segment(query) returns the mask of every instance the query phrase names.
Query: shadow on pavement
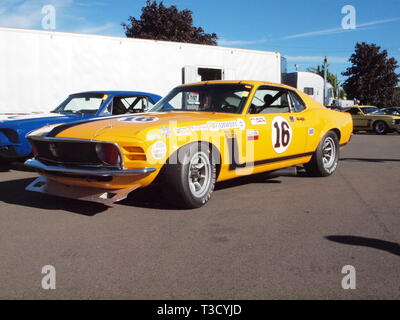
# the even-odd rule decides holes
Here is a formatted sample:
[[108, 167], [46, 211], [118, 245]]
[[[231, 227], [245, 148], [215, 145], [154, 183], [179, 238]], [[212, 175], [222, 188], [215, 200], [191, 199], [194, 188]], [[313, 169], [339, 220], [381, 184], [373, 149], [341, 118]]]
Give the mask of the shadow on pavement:
[[11, 204], [48, 210], [61, 210], [83, 215], [88, 216], [92, 216], [105, 211], [109, 208], [102, 204], [78, 200], [61, 198], [60, 197], [50, 196], [34, 192], [26, 191], [25, 187], [32, 182], [35, 178], [26, 178], [28, 179], [23, 179], [0, 182], [0, 202], [3, 202]]
[[23, 162], [13, 162], [11, 163], [0, 163], [0, 172], [7, 172], [11, 170], [27, 172], [33, 172], [35, 171], [25, 166]]
[[[169, 210], [183, 210], [171, 204], [164, 198], [162, 190], [162, 185], [158, 184], [145, 188], [136, 190], [130, 193], [126, 200], [118, 202], [118, 205], [124, 205], [143, 208]], [[281, 181], [272, 179], [283, 175], [283, 172], [278, 172], [274, 173], [266, 173], [249, 176], [245, 176], [230, 180], [217, 183], [214, 190], [217, 192], [221, 190], [254, 183], [281, 183]]]
[[382, 162], [400, 162], [400, 159], [384, 159], [366, 158], [343, 158], [339, 160], [342, 161], [356, 161], [373, 162], [377, 163]]
[[400, 246], [398, 243], [390, 242], [383, 240], [378, 239], [361, 237], [357, 236], [341, 235], [332, 235], [330, 236], [326, 236], [325, 238], [331, 241], [343, 244], [356, 246], [360, 246], [372, 248], [385, 251], [395, 255], [400, 256]]

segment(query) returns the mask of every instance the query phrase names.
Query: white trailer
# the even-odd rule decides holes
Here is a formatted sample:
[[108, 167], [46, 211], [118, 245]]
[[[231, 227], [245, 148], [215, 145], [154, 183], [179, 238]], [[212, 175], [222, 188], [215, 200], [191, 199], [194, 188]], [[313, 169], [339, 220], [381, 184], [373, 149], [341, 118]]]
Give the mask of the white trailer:
[[146, 91], [164, 95], [171, 89], [177, 85], [203, 80], [223, 79], [228, 80], [261, 80], [280, 83], [284, 64], [284, 60], [280, 53], [232, 48], [159, 41], [46, 31], [5, 28], [0, 28], [0, 113], [45, 112], [52, 110], [69, 94], [88, 90], [119, 90]]
[[283, 82], [289, 85], [297, 88], [301, 91], [309, 95], [317, 101], [323, 105], [324, 93], [323, 94], [324, 86], [324, 79], [319, 75], [315, 73], [307, 72], [295, 72], [293, 73], [288, 73], [283, 76]]

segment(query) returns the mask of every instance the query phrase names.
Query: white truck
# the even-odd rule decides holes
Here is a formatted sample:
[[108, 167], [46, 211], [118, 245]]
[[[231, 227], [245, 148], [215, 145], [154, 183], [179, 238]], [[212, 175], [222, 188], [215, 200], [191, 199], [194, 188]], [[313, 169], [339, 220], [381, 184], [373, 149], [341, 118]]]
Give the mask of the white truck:
[[[53, 109], [71, 93], [94, 90], [120, 90], [143, 91], [164, 95], [172, 88], [183, 83], [189, 83], [204, 80], [260, 80], [278, 83], [282, 83], [282, 74], [286, 74], [286, 61], [279, 52], [272, 52], [151, 40], [124, 38], [48, 31], [5, 28], [0, 28], [0, 113], [16, 113], [47, 112]], [[302, 83], [301, 90], [310, 85]], [[314, 88], [315, 92], [320, 92], [321, 88]], [[311, 82], [312, 86], [321, 84]]]

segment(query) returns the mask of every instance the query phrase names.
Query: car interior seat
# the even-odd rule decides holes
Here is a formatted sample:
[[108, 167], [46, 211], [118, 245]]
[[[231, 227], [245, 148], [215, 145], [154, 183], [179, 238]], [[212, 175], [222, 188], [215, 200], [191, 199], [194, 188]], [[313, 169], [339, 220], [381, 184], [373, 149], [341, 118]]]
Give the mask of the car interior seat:
[[127, 109], [123, 103], [120, 99], [115, 99], [113, 105], [113, 115], [118, 115], [125, 114], [127, 113]]

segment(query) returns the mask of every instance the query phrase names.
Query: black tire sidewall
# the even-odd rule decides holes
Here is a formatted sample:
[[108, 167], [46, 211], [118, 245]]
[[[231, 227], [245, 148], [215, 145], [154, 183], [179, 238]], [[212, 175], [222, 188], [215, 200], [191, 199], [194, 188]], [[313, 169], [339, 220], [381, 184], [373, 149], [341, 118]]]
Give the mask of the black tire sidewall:
[[[309, 165], [309, 170], [313, 176], [322, 177], [326, 177], [331, 175], [335, 172], [339, 162], [339, 140], [337, 135], [333, 131], [329, 131], [322, 139], [314, 155], [314, 158]], [[333, 139], [335, 146], [336, 150], [335, 155], [335, 160], [330, 168], [325, 168], [323, 161], [323, 147], [326, 140], [329, 137]]]
[[[374, 126], [374, 132], [379, 135], [384, 135], [388, 132], [388, 128], [387, 124], [383, 121], [380, 120], [375, 122], [373, 128]], [[377, 127], [379, 124], [383, 124], [385, 128], [383, 132], [379, 132], [377, 131]]]
[[[216, 179], [216, 166], [209, 147], [202, 143], [193, 143], [178, 150], [177, 160], [178, 164], [168, 164], [166, 169], [167, 171], [167, 185], [170, 191], [174, 192], [176, 196], [175, 199], [181, 203], [174, 204], [183, 208], [198, 208], [206, 204], [209, 200], [214, 190]], [[211, 180], [207, 192], [201, 197], [195, 196], [191, 191], [189, 184], [188, 178], [191, 160], [197, 152], [202, 152], [206, 154], [210, 162], [210, 168]]]

